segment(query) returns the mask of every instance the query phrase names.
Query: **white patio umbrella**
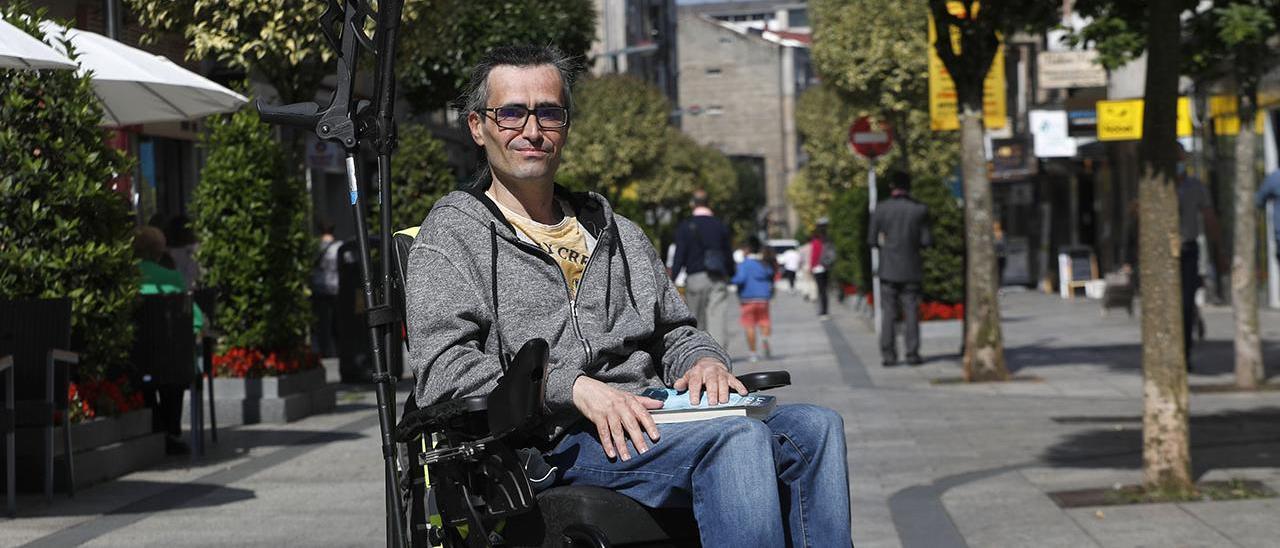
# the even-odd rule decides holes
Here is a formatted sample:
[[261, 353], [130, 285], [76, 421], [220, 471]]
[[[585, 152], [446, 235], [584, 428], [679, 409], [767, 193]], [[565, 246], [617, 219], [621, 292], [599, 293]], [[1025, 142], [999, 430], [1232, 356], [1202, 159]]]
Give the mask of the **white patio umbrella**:
[[0, 68], [33, 69], [73, 69], [77, 68], [76, 64], [61, 53], [15, 26], [0, 18]]
[[104, 125], [123, 125], [196, 119], [212, 114], [236, 111], [248, 101], [245, 97], [171, 62], [167, 58], [137, 49], [92, 32], [66, 28], [46, 21], [41, 24], [47, 34], [67, 37], [77, 51], [81, 71], [90, 71], [94, 89], [104, 108]]

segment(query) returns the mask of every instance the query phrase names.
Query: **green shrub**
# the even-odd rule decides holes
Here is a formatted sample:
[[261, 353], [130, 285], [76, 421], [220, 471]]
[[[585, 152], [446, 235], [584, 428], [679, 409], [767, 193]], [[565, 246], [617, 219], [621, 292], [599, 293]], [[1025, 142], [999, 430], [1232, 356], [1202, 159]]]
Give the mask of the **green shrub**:
[[306, 226], [309, 201], [303, 181], [286, 173], [281, 148], [273, 139], [270, 126], [262, 123], [250, 108], [213, 122], [202, 144], [207, 150], [207, 160], [193, 198], [193, 224], [201, 242], [197, 259], [206, 270], [205, 283], [220, 290], [216, 313], [217, 323], [225, 335], [221, 348], [260, 350], [267, 353], [279, 353], [291, 359], [304, 359], [310, 314], [307, 283], [316, 245]]
[[[67, 70], [0, 70], [0, 195], [0, 298], [71, 298], [76, 339], [82, 342], [81, 378], [103, 378], [108, 369], [126, 366], [133, 333], [131, 314], [140, 276], [132, 252], [132, 219], [125, 198], [107, 187], [114, 175], [130, 170], [125, 155], [105, 145], [105, 133], [99, 126], [103, 115], [89, 79]], [[22, 2], [0, 7], [3, 19], [42, 39], [43, 35], [33, 22], [44, 18], [43, 11], [30, 13]]]
[[[911, 196], [928, 207], [933, 245], [922, 252], [924, 276], [922, 287], [924, 300], [948, 303], [963, 302], [963, 260], [964, 248], [963, 211], [944, 182], [931, 177], [913, 181]], [[859, 187], [837, 193], [830, 207], [830, 235], [836, 246], [840, 258], [834, 269], [834, 277], [839, 281], [853, 284], [863, 291], [869, 291], [871, 275], [869, 247], [865, 244], [868, 221], [867, 203], [869, 198], [865, 188]], [[888, 193], [882, 183], [879, 196], [887, 197]]]
[[[398, 129], [398, 145], [392, 164], [392, 231], [420, 226], [435, 202], [459, 185], [449, 165], [444, 143], [433, 137], [427, 127], [419, 124], [401, 124]], [[370, 225], [376, 233], [380, 226], [379, 207], [372, 197], [368, 197], [371, 204]]]
[[860, 292], [869, 292], [871, 287], [869, 282], [871, 274], [869, 249], [866, 243], [866, 232], [868, 224], [868, 196], [866, 188], [856, 187], [851, 189], [838, 191], [829, 207], [829, 236], [836, 247], [838, 259], [833, 269], [833, 276], [837, 281], [856, 285]]
[[964, 273], [963, 269], [965, 248], [963, 210], [945, 183], [941, 179], [929, 177], [913, 182], [912, 197], [928, 206], [933, 245], [922, 253], [924, 276], [922, 291], [925, 300], [949, 303], [962, 303], [964, 298]]

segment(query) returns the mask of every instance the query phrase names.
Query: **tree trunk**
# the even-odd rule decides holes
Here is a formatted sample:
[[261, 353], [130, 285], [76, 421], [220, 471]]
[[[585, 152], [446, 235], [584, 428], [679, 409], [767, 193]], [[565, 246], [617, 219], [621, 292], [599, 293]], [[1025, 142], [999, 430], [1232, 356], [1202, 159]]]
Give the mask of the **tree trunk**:
[[967, 249], [965, 314], [966, 318], [965, 349], [963, 360], [965, 379], [970, 382], [981, 381], [1003, 381], [1008, 379], [1009, 373], [1005, 365], [997, 290], [991, 194], [984, 151], [984, 138], [982, 103], [982, 86], [979, 80], [976, 92], [970, 91], [960, 101], [961, 138]]
[[1234, 249], [1231, 274], [1233, 307], [1235, 326], [1234, 348], [1236, 384], [1241, 389], [1256, 389], [1264, 374], [1259, 329], [1258, 293], [1256, 271], [1257, 218], [1254, 208], [1254, 196], [1257, 185], [1255, 166], [1256, 139], [1254, 126], [1256, 114], [1255, 95], [1243, 90], [1239, 98], [1238, 115], [1240, 122], [1236, 145], [1235, 161], [1236, 165], [1234, 196], [1235, 205], [1233, 241]]
[[1143, 460], [1144, 482], [1148, 487], [1185, 491], [1191, 489], [1188, 419], [1188, 399], [1181, 310], [1181, 286], [1179, 263], [1181, 244], [1177, 216], [1168, 213], [1178, 211], [1176, 183], [1176, 109], [1179, 60], [1179, 8], [1176, 0], [1152, 0], [1149, 10], [1148, 61], [1146, 71], [1142, 165], [1139, 186], [1139, 217], [1140, 277], [1142, 316], [1143, 414]]

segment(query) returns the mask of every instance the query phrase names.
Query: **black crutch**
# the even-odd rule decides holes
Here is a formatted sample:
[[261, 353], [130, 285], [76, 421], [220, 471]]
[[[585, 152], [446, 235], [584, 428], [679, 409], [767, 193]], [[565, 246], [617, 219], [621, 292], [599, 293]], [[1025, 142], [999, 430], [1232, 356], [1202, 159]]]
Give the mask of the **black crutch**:
[[[336, 85], [328, 105], [323, 108], [313, 102], [274, 106], [256, 103], [262, 121], [315, 131], [318, 138], [340, 144], [346, 152], [346, 170], [350, 203], [355, 218], [368, 324], [375, 367], [374, 376], [384, 462], [387, 520], [387, 546], [405, 547], [404, 515], [398, 489], [396, 453], [393, 437], [395, 421], [395, 387], [388, 368], [388, 350], [394, 347], [392, 327], [398, 319], [389, 301], [391, 244], [391, 197], [389, 188], [391, 159], [396, 143], [394, 120], [394, 53], [403, 0], [378, 0], [376, 12], [368, 0], [328, 0], [328, 7], [320, 18], [321, 31], [337, 53]], [[377, 152], [382, 234], [380, 241], [381, 279], [377, 288], [371, 272], [366, 204], [359, 182], [355, 159], [361, 142], [371, 139]], [[357, 57], [362, 49], [372, 55], [376, 65], [374, 105], [371, 112], [367, 101], [355, 101], [354, 90]], [[363, 30], [366, 20], [377, 22], [372, 40]]]

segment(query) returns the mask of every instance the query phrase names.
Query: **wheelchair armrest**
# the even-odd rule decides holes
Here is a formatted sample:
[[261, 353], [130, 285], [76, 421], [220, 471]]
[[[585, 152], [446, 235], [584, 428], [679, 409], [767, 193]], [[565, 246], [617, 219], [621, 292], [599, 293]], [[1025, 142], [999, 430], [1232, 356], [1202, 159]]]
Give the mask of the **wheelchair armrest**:
[[[488, 398], [484, 394], [441, 402], [422, 409], [416, 409], [406, 412], [396, 428], [396, 441], [401, 442], [408, 442], [424, 432], [431, 432], [443, 430], [449, 425], [464, 417], [472, 416], [478, 419], [483, 419], [479, 414], [486, 412], [488, 407]], [[482, 420], [476, 420], [476, 424], [482, 425], [486, 423]], [[477, 436], [482, 433], [476, 432]]]
[[785, 371], [768, 371], [764, 372], [756, 372], [744, 374], [737, 377], [746, 387], [750, 391], [758, 391], [787, 386], [791, 385], [791, 380], [789, 372]]

